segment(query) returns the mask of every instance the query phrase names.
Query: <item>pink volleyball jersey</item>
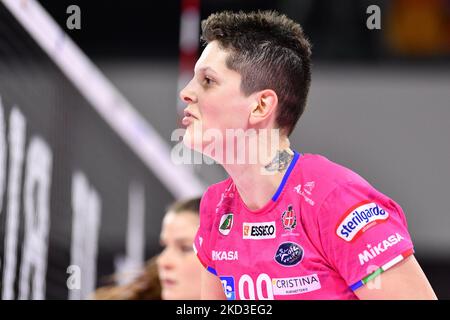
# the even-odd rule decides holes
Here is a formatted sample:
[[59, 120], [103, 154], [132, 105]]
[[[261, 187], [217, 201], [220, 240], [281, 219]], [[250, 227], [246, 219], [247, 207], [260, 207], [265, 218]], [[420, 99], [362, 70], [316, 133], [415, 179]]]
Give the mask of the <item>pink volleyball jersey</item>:
[[296, 153], [279, 187], [272, 199], [261, 210], [253, 211], [248, 209], [242, 200], [231, 178], [209, 187], [202, 199], [200, 209], [200, 225], [194, 244], [194, 248], [200, 261], [211, 272], [220, 277], [227, 299], [357, 299], [354, 291], [373, 279], [368, 285], [374, 288], [381, 285], [377, 276], [413, 253], [413, 245], [407, 229], [407, 223], [401, 207], [388, 197], [378, 191], [356, 173], [319, 155]]

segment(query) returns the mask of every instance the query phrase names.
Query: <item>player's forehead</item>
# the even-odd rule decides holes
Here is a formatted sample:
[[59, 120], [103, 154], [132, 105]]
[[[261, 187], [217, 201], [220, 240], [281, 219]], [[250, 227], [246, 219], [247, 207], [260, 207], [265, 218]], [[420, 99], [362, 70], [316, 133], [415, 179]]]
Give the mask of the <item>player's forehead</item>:
[[197, 61], [194, 69], [195, 73], [204, 72], [210, 72], [221, 73], [226, 72], [231, 70], [226, 67], [226, 60], [228, 56], [228, 52], [220, 47], [217, 41], [212, 41], [206, 46], [201, 55]]
[[191, 238], [196, 231], [198, 227], [199, 221], [198, 215], [187, 211], [177, 213], [171, 212], [167, 213], [163, 220], [163, 224], [160, 237], [162, 239], [178, 239]]

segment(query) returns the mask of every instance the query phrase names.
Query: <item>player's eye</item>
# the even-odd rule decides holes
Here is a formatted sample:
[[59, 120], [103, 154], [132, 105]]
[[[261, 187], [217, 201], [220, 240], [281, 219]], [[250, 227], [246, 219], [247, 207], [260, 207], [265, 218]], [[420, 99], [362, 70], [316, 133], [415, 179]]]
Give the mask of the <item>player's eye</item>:
[[184, 246], [180, 246], [182, 247], [180, 248], [183, 253], [189, 253], [193, 251], [193, 249], [192, 245], [182, 245]]
[[204, 83], [208, 86], [210, 86], [214, 81], [214, 80], [206, 76], [204, 78]]

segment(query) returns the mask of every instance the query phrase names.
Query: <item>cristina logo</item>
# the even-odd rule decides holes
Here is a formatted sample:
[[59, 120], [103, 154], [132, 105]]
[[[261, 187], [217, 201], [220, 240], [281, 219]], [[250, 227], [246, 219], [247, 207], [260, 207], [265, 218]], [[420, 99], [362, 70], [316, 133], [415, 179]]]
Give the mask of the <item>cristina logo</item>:
[[373, 226], [388, 219], [389, 213], [383, 209], [377, 204], [373, 202], [364, 201], [347, 210], [340, 221], [337, 225], [336, 232], [337, 236], [349, 242], [354, 240], [367, 230]]

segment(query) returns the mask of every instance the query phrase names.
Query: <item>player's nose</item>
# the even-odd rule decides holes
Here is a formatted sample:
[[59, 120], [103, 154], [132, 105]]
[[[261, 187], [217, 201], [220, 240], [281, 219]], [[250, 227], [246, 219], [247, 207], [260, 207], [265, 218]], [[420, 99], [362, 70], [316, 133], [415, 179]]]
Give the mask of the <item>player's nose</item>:
[[181, 100], [184, 102], [189, 104], [196, 101], [196, 97], [194, 92], [192, 89], [191, 84], [192, 80], [180, 91], [179, 95]]
[[173, 255], [168, 247], [166, 247], [159, 255], [157, 259], [157, 262], [158, 268], [163, 269], [169, 269], [174, 267], [174, 259]]

